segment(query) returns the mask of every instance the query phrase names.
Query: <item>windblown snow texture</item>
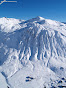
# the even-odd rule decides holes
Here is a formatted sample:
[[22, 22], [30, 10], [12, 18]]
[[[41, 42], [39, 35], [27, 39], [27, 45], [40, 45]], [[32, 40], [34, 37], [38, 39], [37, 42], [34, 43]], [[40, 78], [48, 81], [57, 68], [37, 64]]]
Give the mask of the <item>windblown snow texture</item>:
[[[64, 86], [66, 81], [66, 24], [59, 22], [48, 19], [43, 18], [39, 16], [38, 17], [25, 21], [26, 20], [21, 20], [10, 18], [4, 18], [6, 17], [0, 18], [0, 72], [4, 73], [6, 75], [4, 75], [7, 80], [7, 84], [12, 88], [44, 88], [45, 86], [48, 88], [55, 88], [52, 86], [58, 87], [60, 79], [62, 82], [62, 86]], [[61, 79], [64, 78], [65, 78], [65, 80], [63, 80]], [[28, 77], [30, 78], [27, 78]]]

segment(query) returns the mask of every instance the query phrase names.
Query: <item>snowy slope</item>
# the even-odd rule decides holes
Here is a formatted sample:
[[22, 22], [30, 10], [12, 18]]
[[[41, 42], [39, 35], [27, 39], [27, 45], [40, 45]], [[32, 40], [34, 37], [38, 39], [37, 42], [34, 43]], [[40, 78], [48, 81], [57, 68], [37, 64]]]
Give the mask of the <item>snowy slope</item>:
[[[54, 86], [58, 87], [59, 83], [58, 85], [59, 80], [61, 80], [63, 81], [62, 85], [65, 85], [65, 81], [66, 79], [62, 80], [62, 78], [66, 78], [66, 24], [55, 21], [48, 19], [43, 18], [39, 16], [38, 17], [25, 21], [20, 20], [11, 18], [0, 18], [0, 67], [0, 72], [4, 73], [4, 75], [8, 82], [7, 84], [12, 88], [44, 88], [45, 85], [48, 88], [52, 88], [50, 87]], [[32, 79], [28, 77], [28, 76], [32, 77]]]
[[0, 88], [7, 88], [7, 86], [8, 86], [4, 77], [0, 72]]

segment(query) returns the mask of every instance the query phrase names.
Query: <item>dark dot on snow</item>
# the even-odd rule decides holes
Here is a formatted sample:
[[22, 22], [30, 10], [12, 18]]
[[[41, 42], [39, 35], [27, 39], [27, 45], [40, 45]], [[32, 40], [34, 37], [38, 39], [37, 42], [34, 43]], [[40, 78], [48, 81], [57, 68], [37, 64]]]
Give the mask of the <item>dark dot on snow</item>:
[[9, 88], [8, 85], [7, 88]]
[[62, 80], [65, 80], [65, 78], [62, 78]]
[[45, 86], [44, 88], [46, 88]]
[[25, 78], [30, 79], [35, 79], [32, 77], [28, 76]]
[[30, 78], [28, 75], [26, 78]]
[[29, 79], [33, 79], [35, 78], [31, 78]]
[[64, 68], [62, 67], [60, 67], [60, 70], [64, 70]]
[[61, 79], [58, 83], [62, 83]]
[[32, 81], [30, 80], [24, 80], [27, 82]]
[[65, 82], [66, 82], [66, 81], [65, 80]]

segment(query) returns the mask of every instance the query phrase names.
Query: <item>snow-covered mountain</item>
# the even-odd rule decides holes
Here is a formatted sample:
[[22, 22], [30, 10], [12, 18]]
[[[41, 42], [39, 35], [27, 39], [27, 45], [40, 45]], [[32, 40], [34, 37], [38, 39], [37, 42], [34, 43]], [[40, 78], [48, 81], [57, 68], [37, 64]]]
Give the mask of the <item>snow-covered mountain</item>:
[[[6, 17], [0, 18], [0, 70], [1, 74], [5, 77], [7, 83], [10, 87], [11, 88], [44, 88], [46, 85], [46, 88], [54, 88], [53, 86], [57, 87], [56, 88], [60, 86], [59, 81], [62, 81], [62, 86], [64, 86], [66, 82], [66, 24], [59, 22], [48, 19], [43, 18], [39, 16], [38, 17], [25, 21], [26, 20], [21, 20], [10, 18], [4, 18]], [[62, 79], [63, 77], [64, 79], [64, 80]]]

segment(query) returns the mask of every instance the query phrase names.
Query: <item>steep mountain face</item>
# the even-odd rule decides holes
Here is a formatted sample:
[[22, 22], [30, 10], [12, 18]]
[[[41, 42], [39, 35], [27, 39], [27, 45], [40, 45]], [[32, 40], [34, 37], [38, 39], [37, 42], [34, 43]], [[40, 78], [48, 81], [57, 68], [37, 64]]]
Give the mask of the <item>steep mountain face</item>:
[[[47, 88], [51, 88], [54, 84], [57, 88], [57, 80], [59, 80], [63, 77], [66, 77], [66, 24], [55, 21], [49, 20], [50, 19], [45, 19], [41, 17], [38, 16], [38, 17], [25, 21], [20, 20], [16, 19], [8, 18], [0, 18], [0, 71], [5, 77], [8, 81], [9, 86], [13, 88], [15, 87], [16, 88], [44, 88], [45, 85]], [[31, 76], [35, 79], [34, 80], [30, 80], [27, 82], [26, 83], [26, 78], [27, 76]], [[53, 83], [55, 80], [55, 82], [52, 86], [52, 81]], [[35, 87], [34, 86], [35, 83]], [[21, 78], [23, 79], [20, 79]]]

